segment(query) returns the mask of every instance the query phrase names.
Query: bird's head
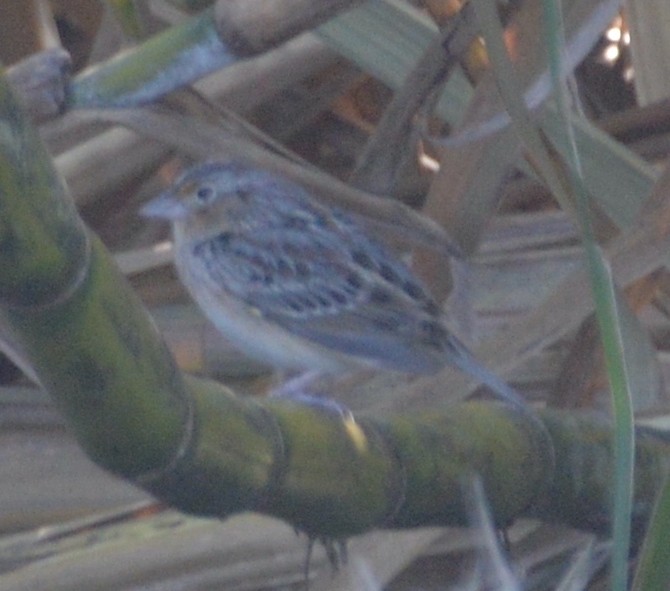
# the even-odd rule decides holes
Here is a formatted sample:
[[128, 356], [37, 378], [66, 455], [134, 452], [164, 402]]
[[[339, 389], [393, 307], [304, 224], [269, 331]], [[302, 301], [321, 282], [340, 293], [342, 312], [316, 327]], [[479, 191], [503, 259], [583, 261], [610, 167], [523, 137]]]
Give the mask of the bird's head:
[[208, 162], [190, 168], [183, 172], [167, 190], [143, 206], [140, 212], [142, 216], [167, 219], [174, 222], [201, 219], [208, 219], [212, 216], [221, 216], [231, 220], [241, 217], [255, 184], [255, 174], [253, 170], [236, 163]]

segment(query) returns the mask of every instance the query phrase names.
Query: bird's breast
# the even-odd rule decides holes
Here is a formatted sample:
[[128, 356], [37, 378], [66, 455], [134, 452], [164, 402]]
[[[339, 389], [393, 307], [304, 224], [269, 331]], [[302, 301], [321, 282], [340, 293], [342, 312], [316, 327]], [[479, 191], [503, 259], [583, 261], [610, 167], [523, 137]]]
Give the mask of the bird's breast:
[[212, 270], [212, 261], [207, 257], [197, 256], [192, 247], [182, 247], [176, 251], [175, 263], [182, 282], [207, 317], [232, 344], [250, 356], [274, 367], [283, 369], [316, 370], [328, 373], [341, 373], [356, 365], [355, 361], [348, 356], [338, 354], [291, 333], [277, 324], [266, 319], [260, 309], [250, 305], [229, 290], [226, 284]]

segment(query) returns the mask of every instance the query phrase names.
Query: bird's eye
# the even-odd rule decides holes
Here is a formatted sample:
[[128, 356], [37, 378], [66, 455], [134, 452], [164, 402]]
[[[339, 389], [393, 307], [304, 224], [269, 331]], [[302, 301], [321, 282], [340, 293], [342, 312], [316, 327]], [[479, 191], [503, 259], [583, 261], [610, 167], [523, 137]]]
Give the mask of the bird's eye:
[[198, 188], [196, 192], [196, 197], [200, 203], [207, 203], [211, 201], [215, 194], [214, 189], [210, 186], [205, 185]]

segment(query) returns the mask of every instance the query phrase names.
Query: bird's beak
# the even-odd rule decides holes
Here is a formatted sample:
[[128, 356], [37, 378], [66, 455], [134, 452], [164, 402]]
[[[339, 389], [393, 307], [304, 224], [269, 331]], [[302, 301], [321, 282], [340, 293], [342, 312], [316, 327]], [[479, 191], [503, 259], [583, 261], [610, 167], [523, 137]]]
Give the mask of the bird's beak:
[[176, 220], [185, 217], [189, 211], [184, 205], [171, 191], [166, 191], [152, 200], [146, 203], [139, 211], [140, 215], [147, 217], [161, 218], [171, 220]]

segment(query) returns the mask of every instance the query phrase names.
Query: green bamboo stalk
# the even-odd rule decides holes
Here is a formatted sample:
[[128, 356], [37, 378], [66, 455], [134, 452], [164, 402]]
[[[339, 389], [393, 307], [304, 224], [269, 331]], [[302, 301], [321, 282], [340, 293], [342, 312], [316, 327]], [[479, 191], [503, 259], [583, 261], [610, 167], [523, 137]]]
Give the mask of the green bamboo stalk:
[[68, 98], [69, 108], [89, 108], [98, 107], [115, 108], [146, 104], [236, 61], [268, 50], [286, 41], [301, 32], [315, 26], [361, 0], [330, 0], [326, 2], [314, 2], [310, 0], [256, 0], [254, 8], [249, 6], [249, 0], [242, 2], [235, 0], [211, 7], [179, 24], [160, 32], [134, 48], [124, 51], [102, 65], [92, 67], [81, 73], [71, 86]]
[[127, 39], [136, 41], [141, 39], [144, 35], [144, 29], [142, 21], [133, 0], [106, 0], [106, 3], [113, 12], [117, 19], [126, 38]]
[[[527, 513], [545, 521], [559, 523], [605, 535], [611, 535], [613, 501], [612, 490], [616, 466], [614, 451], [613, 425], [609, 419], [595, 417], [592, 413], [560, 412], [542, 412], [542, 417], [549, 431], [556, 450], [556, 468], [553, 479], [545, 491], [542, 500]], [[656, 498], [663, 486], [670, 467], [670, 449], [667, 444], [657, 439], [653, 433], [643, 429], [637, 432], [635, 454], [633, 487], [634, 509], [632, 517], [632, 529], [638, 542], [654, 506]]]
[[[492, 401], [457, 404], [439, 412], [401, 415], [387, 419], [353, 415], [330, 408], [279, 400], [260, 401], [239, 398], [215, 382], [181, 376], [149, 317], [99, 241], [85, 228], [35, 131], [28, 125], [3, 77], [0, 81], [0, 220], [0, 308], [42, 383], [62, 411], [85, 451], [101, 466], [128, 479], [184, 512], [222, 517], [241, 511], [258, 511], [282, 518], [315, 537], [342, 538], [374, 528], [397, 528], [468, 523], [461, 484], [477, 472], [490, 500], [494, 522], [502, 526], [525, 513], [595, 527], [593, 522], [581, 521], [587, 505], [598, 515], [608, 515], [610, 463], [610, 426], [549, 412], [543, 419], [549, 430], [516, 409]], [[636, 504], [644, 518], [668, 461], [667, 448], [652, 440], [638, 448]], [[556, 448], [556, 469], [552, 461], [552, 441]]]
[[[0, 167], [0, 194], [2, 217], [0, 233], [0, 297], [5, 318], [27, 350], [33, 353], [30, 360], [46, 390], [63, 392], [56, 399], [89, 455], [111, 471], [131, 476], [143, 471], [146, 463], [160, 465], [172, 456], [180, 443], [180, 426], [190, 411], [182, 390], [181, 380], [165, 347], [157, 337], [155, 329], [141, 309], [138, 300], [96, 238], [87, 231], [37, 134], [19, 108], [3, 77], [0, 87], [0, 119], [2, 123]], [[116, 430], [126, 432], [112, 446], [108, 441], [109, 433]], [[144, 396], [131, 399], [124, 393], [138, 390], [146, 392]], [[122, 397], [128, 403], [120, 414], [118, 403]]]
[[89, 108], [98, 106], [113, 107], [122, 107], [146, 103], [228, 64], [233, 63], [237, 58], [221, 40], [216, 29], [213, 10], [209, 9], [179, 25], [174, 26], [152, 37], [136, 47], [119, 54], [102, 66], [94, 66], [81, 73], [71, 86], [68, 101], [70, 108]]

